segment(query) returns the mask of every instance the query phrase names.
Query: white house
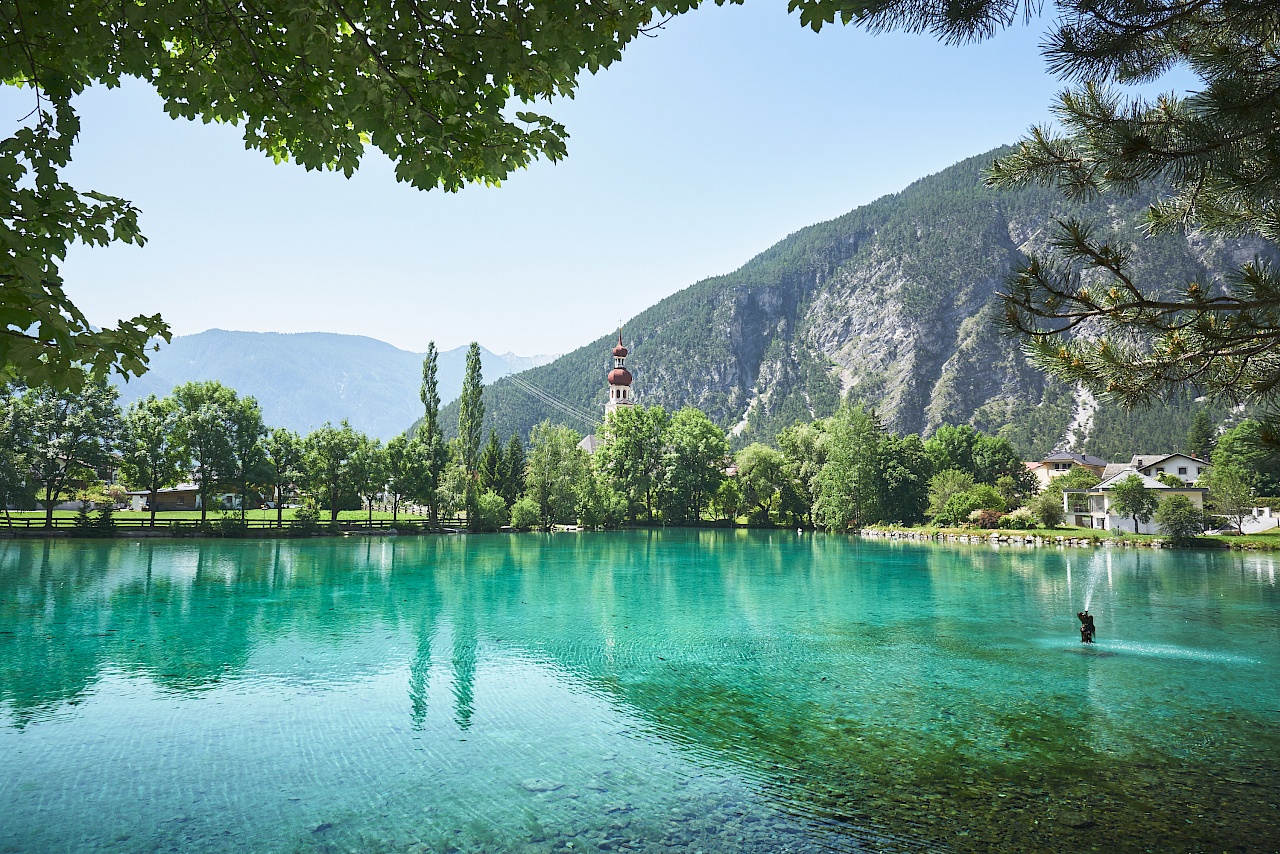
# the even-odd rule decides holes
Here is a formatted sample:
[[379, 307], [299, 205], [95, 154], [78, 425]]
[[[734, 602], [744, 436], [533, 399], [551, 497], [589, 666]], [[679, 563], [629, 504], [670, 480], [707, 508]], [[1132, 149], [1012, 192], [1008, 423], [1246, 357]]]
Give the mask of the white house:
[[[1116, 514], [1112, 499], [1115, 484], [1135, 475], [1141, 479], [1144, 487], [1156, 493], [1160, 501], [1171, 495], [1185, 495], [1195, 507], [1203, 509], [1208, 489], [1193, 486], [1173, 487], [1159, 481], [1153, 477], [1133, 468], [1127, 467], [1115, 472], [1095, 486], [1087, 489], [1064, 490], [1063, 495], [1064, 508], [1068, 521], [1076, 526], [1150, 534], [1160, 533], [1158, 527], [1153, 521], [1137, 523], [1136, 532], [1132, 516]], [[1083, 509], [1073, 509], [1073, 503], [1079, 508], [1082, 503]], [[1179, 458], [1184, 455], [1168, 455]], [[1200, 466], [1207, 467], [1202, 461]]]
[[1209, 462], [1186, 454], [1175, 453], [1158, 455], [1134, 455], [1127, 467], [1143, 475], [1154, 478], [1159, 474], [1172, 474], [1188, 484], [1194, 484], [1199, 476], [1207, 472], [1210, 466]]

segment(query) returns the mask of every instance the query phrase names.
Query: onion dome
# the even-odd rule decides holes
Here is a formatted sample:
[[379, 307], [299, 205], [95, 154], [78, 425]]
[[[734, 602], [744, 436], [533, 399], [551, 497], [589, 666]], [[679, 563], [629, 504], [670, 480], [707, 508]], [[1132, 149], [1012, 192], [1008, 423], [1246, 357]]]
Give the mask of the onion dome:
[[612, 350], [612, 356], [625, 358], [629, 353], [628, 349], [623, 345], [620, 330], [619, 333], [617, 346]]
[[633, 378], [630, 372], [624, 367], [613, 368], [608, 374], [607, 379], [610, 385], [630, 386]]

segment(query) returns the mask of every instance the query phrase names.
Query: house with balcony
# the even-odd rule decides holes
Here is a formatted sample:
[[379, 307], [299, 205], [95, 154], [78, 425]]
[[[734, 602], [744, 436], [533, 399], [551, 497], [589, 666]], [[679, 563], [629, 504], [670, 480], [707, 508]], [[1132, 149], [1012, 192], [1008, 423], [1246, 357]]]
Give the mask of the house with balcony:
[[[1063, 504], [1068, 523], [1081, 527], [1149, 534], [1159, 534], [1159, 526], [1152, 520], [1135, 524], [1131, 516], [1117, 513], [1114, 506], [1114, 489], [1118, 483], [1132, 476], [1140, 478], [1144, 487], [1155, 493], [1160, 500], [1172, 495], [1185, 495], [1193, 506], [1203, 510], [1208, 489], [1187, 484], [1181, 487], [1172, 486], [1129, 466], [1124, 466], [1112, 472], [1098, 484], [1088, 489], [1071, 489], [1063, 491]], [[1153, 464], [1152, 469], [1159, 468]]]

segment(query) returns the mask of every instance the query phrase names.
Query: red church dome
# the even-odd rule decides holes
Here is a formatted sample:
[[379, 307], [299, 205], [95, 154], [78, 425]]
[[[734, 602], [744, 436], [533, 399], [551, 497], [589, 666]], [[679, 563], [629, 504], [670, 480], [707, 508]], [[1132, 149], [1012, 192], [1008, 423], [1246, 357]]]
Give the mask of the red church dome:
[[630, 386], [633, 378], [630, 372], [624, 367], [621, 367], [612, 369], [608, 374], [607, 379], [610, 385]]
[[629, 353], [628, 349], [623, 345], [620, 330], [619, 330], [617, 346], [612, 350], [612, 355], [616, 357], [621, 357], [625, 358]]

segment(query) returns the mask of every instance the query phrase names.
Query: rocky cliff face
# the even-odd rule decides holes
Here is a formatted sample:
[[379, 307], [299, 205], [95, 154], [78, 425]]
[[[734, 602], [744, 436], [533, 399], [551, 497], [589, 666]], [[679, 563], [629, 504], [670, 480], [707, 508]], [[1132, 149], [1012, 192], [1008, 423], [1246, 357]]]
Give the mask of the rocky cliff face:
[[[898, 431], [928, 433], [943, 423], [972, 423], [983, 429], [1010, 431], [1029, 454], [1058, 441], [1070, 422], [1073, 401], [1024, 359], [1018, 343], [1000, 332], [998, 291], [1009, 270], [1028, 252], [1046, 248], [1054, 217], [1074, 216], [1094, 222], [1113, 239], [1129, 244], [1141, 280], [1179, 286], [1194, 278], [1215, 279], [1232, 266], [1270, 249], [1264, 245], [1180, 237], [1147, 238], [1137, 229], [1139, 217], [1152, 198], [1103, 199], [1088, 205], [1069, 205], [1056, 192], [1038, 187], [998, 192], [982, 185], [982, 171], [1000, 150], [965, 161], [844, 216], [792, 234], [733, 273], [700, 282], [650, 308], [625, 324], [639, 401], [671, 408], [694, 404], [745, 440], [768, 439], [796, 420], [829, 415], [845, 396], [875, 407], [887, 424]], [[608, 337], [521, 376], [591, 416], [602, 412]], [[542, 418], [564, 419], [501, 380], [486, 391], [492, 425], [502, 433], [525, 432]]]

